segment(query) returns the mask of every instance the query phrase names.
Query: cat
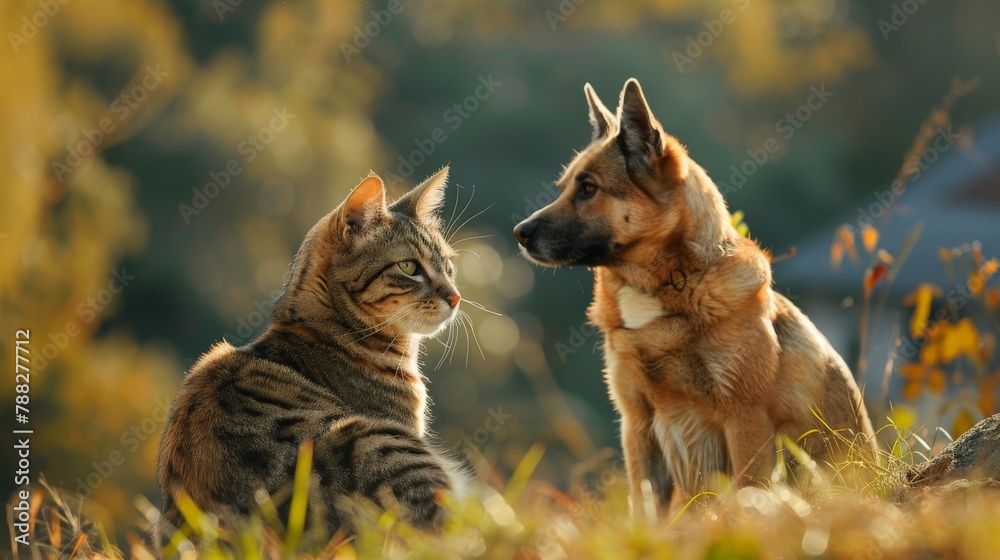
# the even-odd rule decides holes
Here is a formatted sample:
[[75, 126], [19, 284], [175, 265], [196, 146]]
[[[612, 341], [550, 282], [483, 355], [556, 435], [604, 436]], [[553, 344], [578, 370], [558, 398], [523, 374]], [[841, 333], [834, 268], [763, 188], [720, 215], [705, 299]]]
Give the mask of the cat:
[[449, 514], [439, 498], [464, 486], [464, 472], [430, 444], [426, 423], [427, 393], [417, 360], [421, 339], [441, 332], [456, 315], [461, 298], [455, 284], [454, 251], [445, 240], [440, 215], [448, 173], [447, 166], [388, 206], [384, 183], [374, 172], [361, 182], [339, 207], [321, 219], [307, 234], [294, 259], [285, 289], [275, 302], [267, 329], [249, 344], [237, 347], [221, 341], [204, 354], [184, 378], [168, 417], [159, 450], [157, 468], [163, 503], [159, 541], [185, 523], [176, 502], [179, 491], [187, 494], [198, 507], [224, 520], [253, 512], [259, 489], [271, 495], [289, 494], [300, 443], [314, 441], [312, 468], [318, 489], [309, 496], [310, 528], [317, 523], [331, 536], [337, 529], [354, 530], [350, 513], [359, 500], [398, 512], [402, 519], [424, 530], [441, 529]]

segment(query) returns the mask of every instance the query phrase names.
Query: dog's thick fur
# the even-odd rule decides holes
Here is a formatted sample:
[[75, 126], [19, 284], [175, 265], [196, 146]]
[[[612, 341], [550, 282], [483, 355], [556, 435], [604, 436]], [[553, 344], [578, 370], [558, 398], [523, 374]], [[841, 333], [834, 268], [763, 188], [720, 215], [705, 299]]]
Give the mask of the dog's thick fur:
[[603, 331], [607, 385], [621, 418], [621, 435], [635, 508], [642, 496], [642, 482], [648, 480], [662, 507], [676, 506], [705, 488], [706, 476], [717, 471], [736, 478], [739, 485], [767, 480], [775, 463], [775, 436], [779, 433], [799, 442], [818, 463], [836, 460], [840, 452], [831, 429], [850, 439], [861, 436], [874, 452], [874, 434], [859, 390], [848, 367], [815, 326], [788, 299], [773, 291], [769, 256], [732, 227], [726, 205], [715, 184], [676, 139], [666, 134], [650, 111], [637, 80], [626, 82], [616, 116], [606, 109], [588, 83], [585, 87], [594, 131], [593, 142], [568, 165], [558, 183], [562, 195], [518, 225], [514, 232], [529, 259], [547, 266], [583, 265], [595, 268], [595, 292], [588, 318]]

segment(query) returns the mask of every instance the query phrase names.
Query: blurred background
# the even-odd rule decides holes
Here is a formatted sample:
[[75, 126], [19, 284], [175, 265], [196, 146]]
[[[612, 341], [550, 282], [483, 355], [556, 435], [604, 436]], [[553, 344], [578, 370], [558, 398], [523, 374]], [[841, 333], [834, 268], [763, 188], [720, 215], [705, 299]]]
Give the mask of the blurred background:
[[[214, 341], [249, 342], [261, 329], [300, 239], [372, 169], [384, 177], [395, 197], [445, 163], [451, 163], [450, 208], [455, 206], [460, 290], [500, 316], [470, 308], [478, 341], [463, 334], [456, 355], [436, 368], [443, 345], [429, 340], [425, 367], [433, 400], [434, 428], [445, 445], [468, 457], [487, 479], [504, 479], [535, 441], [548, 445], [536, 475], [562, 487], [588, 468], [619, 470], [616, 417], [603, 385], [600, 338], [583, 316], [592, 293], [589, 270], [538, 270], [519, 257], [510, 230], [519, 220], [550, 201], [560, 168], [591, 138], [582, 86], [589, 81], [611, 108], [626, 78], [638, 77], [657, 117], [711, 174], [760, 244], [774, 252], [776, 287], [811, 315], [863, 380], [875, 425], [892, 421], [930, 433], [940, 424], [955, 435], [994, 410], [1000, 369], [993, 351], [998, 324], [995, 256], [1000, 247], [1000, 41], [998, 4], [980, 1], [726, 0], [541, 0], [244, 1], [240, 0], [12, 0], [0, 6], [0, 189], [0, 289], [3, 363], [12, 365], [15, 329], [32, 329], [32, 474], [83, 499], [116, 539], [137, 521], [136, 494], [160, 502], [153, 477], [157, 442], [170, 401], [183, 374]], [[5, 404], [14, 401], [13, 372], [0, 389]], [[2, 478], [3, 496], [14, 492], [12, 476]], [[13, 464], [12, 446], [4, 445], [4, 464]]]

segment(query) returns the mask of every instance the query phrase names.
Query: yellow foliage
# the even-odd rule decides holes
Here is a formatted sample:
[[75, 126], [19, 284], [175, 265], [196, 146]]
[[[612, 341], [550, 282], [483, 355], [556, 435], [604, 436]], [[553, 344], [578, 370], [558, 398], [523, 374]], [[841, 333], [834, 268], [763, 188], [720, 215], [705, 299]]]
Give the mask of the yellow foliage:
[[967, 411], [963, 409], [957, 414], [952, 426], [951, 435], [956, 438], [960, 436], [970, 429], [976, 423], [976, 419]]
[[844, 256], [844, 249], [843, 245], [835, 241], [831, 246], [831, 265], [834, 270], [838, 270]]
[[892, 425], [901, 431], [910, 430], [916, 425], [917, 418], [916, 412], [912, 407], [903, 405], [895, 405], [891, 410], [890, 420]]
[[[107, 510], [108, 526], [132, 527], [135, 492], [154, 493], [156, 447], [169, 402], [184, 367], [167, 348], [139, 344], [129, 331], [97, 335], [104, 321], [122, 304], [115, 278], [135, 273], [122, 259], [142, 255], [152, 234], [136, 196], [144, 188], [131, 173], [108, 164], [104, 151], [154, 127], [162, 145], [196, 141], [236, 156], [236, 146], [270, 119], [273, 110], [287, 106], [296, 117], [241, 178], [284, 177], [302, 186], [286, 189], [295, 200], [293, 220], [303, 232], [319, 217], [316, 208], [332, 208], [356, 178], [380, 163], [381, 146], [368, 115], [378, 80], [360, 59], [345, 73], [339, 43], [350, 38], [365, 6], [352, 2], [273, 4], [258, 18], [260, 46], [254, 54], [230, 51], [196, 62], [188, 51], [181, 23], [165, 3], [151, 0], [60, 3], [60, 12], [19, 49], [0, 48], [0, 184], [4, 185], [4, 203], [0, 205], [0, 324], [4, 333], [30, 327], [32, 335], [31, 421], [45, 422], [34, 451], [47, 476], [70, 492], [90, 492]], [[240, 219], [190, 251], [189, 263], [212, 263], [218, 276], [196, 283], [223, 314], [233, 317], [244, 315], [252, 294], [279, 287], [291, 256], [274, 223]], [[164, 78], [127, 112], [113, 110], [116, 97], [141, 83], [151, 68], [160, 70]], [[21, 18], [40, 10], [36, 1], [19, 0], [0, 10], [0, 29], [20, 30]], [[63, 72], [66, 64], [109, 69], [120, 78], [111, 91], [86, 72]], [[259, 268], [232, 278], [218, 256], [225, 254], [252, 261]], [[82, 131], [97, 128], [104, 121], [112, 130], [81, 151]], [[4, 384], [0, 396], [10, 402], [13, 384]], [[88, 301], [110, 294], [97, 308]], [[110, 476], [98, 471], [114, 461]], [[152, 283], [155, 278], [135, 278], [135, 283]], [[158, 119], [169, 106], [170, 119]]]
[[744, 211], [738, 210], [731, 214], [731, 224], [737, 231], [739, 235], [749, 238], [750, 234], [748, 225], [744, 222]]
[[875, 251], [879, 237], [879, 233], [877, 229], [870, 225], [862, 229], [862, 239], [865, 249], [870, 253]]
[[920, 285], [917, 289], [906, 297], [904, 304], [915, 307], [910, 323], [910, 330], [911, 336], [917, 339], [923, 338], [926, 334], [927, 328], [927, 324], [931, 309], [931, 305], [935, 297], [940, 297], [942, 293], [941, 289], [931, 284], [925, 283]]
[[971, 319], [967, 317], [945, 330], [941, 343], [941, 362], [950, 363], [962, 354], [976, 362], [980, 362], [980, 340], [979, 331]]
[[[976, 242], [959, 248], [941, 248], [938, 254], [950, 277], [957, 271], [967, 270], [967, 279], [951, 278], [957, 282], [964, 282], [973, 295], [986, 294], [982, 300], [972, 300], [972, 304], [981, 301], [988, 320], [980, 326], [973, 318], [982, 316], [975, 311], [963, 312], [968, 302], [958, 305], [949, 297], [947, 304], [952, 314], [961, 313], [965, 316], [953, 323], [949, 316], [929, 321], [934, 300], [942, 296], [942, 290], [938, 286], [926, 283], [920, 285], [904, 299], [903, 303], [913, 308], [909, 329], [912, 340], [923, 340], [916, 361], [899, 364], [897, 370], [903, 382], [902, 395], [906, 400], [914, 400], [920, 397], [925, 387], [938, 396], [946, 396], [949, 383], [962, 389], [956, 397], [947, 396], [946, 407], [958, 406], [960, 410], [952, 425], [952, 435], [957, 436], [973, 425], [977, 419], [973, 410], [986, 417], [995, 413], [1000, 369], [991, 375], [988, 369], [994, 357], [996, 337], [988, 328], [996, 318], [990, 315], [997, 307], [991, 304], [990, 295], [995, 289], [986, 287], [986, 282], [1000, 267], [994, 258], [983, 262], [980, 243]], [[968, 396], [969, 384], [975, 392], [973, 397]]]

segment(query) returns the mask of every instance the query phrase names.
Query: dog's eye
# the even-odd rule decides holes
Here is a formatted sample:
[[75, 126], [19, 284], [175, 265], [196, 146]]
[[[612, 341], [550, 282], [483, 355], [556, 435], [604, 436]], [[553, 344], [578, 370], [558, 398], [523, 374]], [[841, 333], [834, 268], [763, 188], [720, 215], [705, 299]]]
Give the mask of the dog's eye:
[[583, 200], [589, 199], [597, 192], [598, 188], [594, 183], [586, 182], [581, 184], [578, 188], [576, 195], [578, 199]]
[[410, 276], [414, 276], [418, 273], [419, 266], [417, 262], [412, 260], [408, 260], [397, 263], [397, 265], [402, 272]]

